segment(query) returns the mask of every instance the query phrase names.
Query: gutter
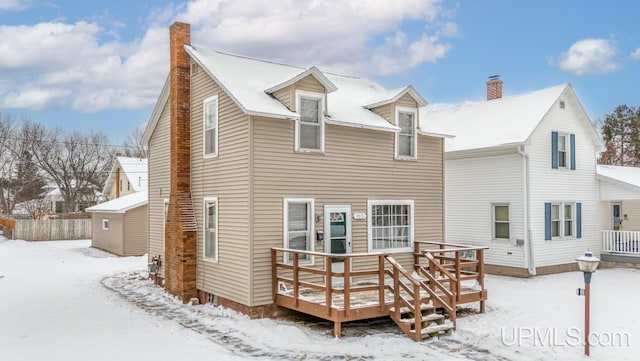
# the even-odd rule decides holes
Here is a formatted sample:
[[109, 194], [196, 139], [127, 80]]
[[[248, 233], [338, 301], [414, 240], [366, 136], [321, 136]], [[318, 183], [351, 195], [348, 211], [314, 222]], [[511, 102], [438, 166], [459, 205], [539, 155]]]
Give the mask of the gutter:
[[531, 238], [530, 221], [530, 183], [529, 156], [524, 149], [524, 145], [517, 146], [517, 152], [522, 156], [523, 162], [523, 186], [524, 190], [523, 194], [524, 216], [524, 227], [525, 231], [524, 238], [526, 256], [528, 272], [531, 276], [535, 276], [536, 272], [533, 247]]

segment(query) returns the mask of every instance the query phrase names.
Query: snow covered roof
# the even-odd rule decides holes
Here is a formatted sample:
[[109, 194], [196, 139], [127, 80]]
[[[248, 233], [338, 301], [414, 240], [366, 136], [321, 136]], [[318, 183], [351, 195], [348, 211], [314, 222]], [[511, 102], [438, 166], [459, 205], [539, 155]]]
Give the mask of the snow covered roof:
[[148, 189], [148, 159], [118, 156], [116, 159], [107, 179], [104, 186], [103, 193], [107, 194], [109, 190], [115, 181], [115, 176], [116, 170], [120, 165], [121, 173], [130, 183], [130, 185], [135, 192]]
[[300, 117], [268, 93], [291, 84], [293, 80], [311, 74], [318, 78], [326, 77], [325, 86], [331, 92], [327, 95], [329, 107], [326, 122], [333, 124], [390, 131], [396, 131], [400, 129], [377, 114], [365, 108], [365, 106], [402, 96], [408, 91], [419, 104], [426, 104], [426, 100], [412, 87], [403, 88], [392, 93], [371, 80], [321, 72], [314, 67], [308, 69], [219, 52], [185, 44], [185, 50], [229, 95], [244, 112], [251, 115], [296, 119]]
[[640, 191], [640, 167], [621, 166], [603, 165], [596, 165], [596, 172], [597, 178], [603, 180], [629, 187], [635, 188], [635, 190]]
[[87, 212], [93, 212], [116, 213], [124, 213], [128, 210], [142, 206], [147, 204], [148, 200], [148, 191], [140, 191], [123, 196], [116, 199], [89, 207], [84, 210]]
[[557, 86], [522, 94], [481, 102], [465, 102], [461, 104], [447, 109], [431, 111], [428, 106], [421, 108], [420, 119], [421, 127], [432, 132], [450, 134], [456, 137], [445, 142], [446, 152], [453, 151], [492, 147], [513, 144], [521, 144], [525, 142], [558, 98], [571, 85], [563, 84]]
[[384, 92], [386, 94], [381, 94], [380, 100], [374, 103], [363, 106], [368, 109], [372, 109], [384, 105], [394, 103], [407, 93], [411, 95], [416, 101], [418, 105], [418, 107], [422, 107], [428, 104], [427, 100], [412, 86], [406, 86], [408, 87], [388, 91]]

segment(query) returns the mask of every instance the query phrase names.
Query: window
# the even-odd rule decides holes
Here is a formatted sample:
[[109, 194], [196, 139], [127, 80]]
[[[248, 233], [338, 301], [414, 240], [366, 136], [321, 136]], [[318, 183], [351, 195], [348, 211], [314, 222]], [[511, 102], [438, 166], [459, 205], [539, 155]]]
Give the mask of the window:
[[204, 150], [204, 156], [216, 156], [218, 152], [218, 95], [205, 99], [203, 103], [204, 125], [204, 138], [203, 142]]
[[545, 203], [545, 240], [569, 238], [581, 238], [582, 236], [581, 228], [582, 206], [581, 202], [558, 202], [556, 203]]
[[297, 106], [300, 118], [296, 123], [296, 151], [324, 151], [324, 118], [323, 114], [324, 104], [324, 94], [316, 93], [312, 93], [300, 91], [296, 93]]
[[417, 124], [417, 113], [415, 109], [411, 108], [397, 107], [396, 112], [397, 125], [400, 129], [396, 134], [396, 158], [415, 159], [417, 151], [417, 140], [416, 136]]
[[565, 109], [565, 102], [564, 100], [560, 100], [559, 103], [559, 108], [561, 109]]
[[[284, 248], [307, 251], [313, 251], [313, 242], [312, 235], [313, 233], [314, 203], [313, 199], [285, 199], [284, 206]], [[299, 254], [299, 262], [313, 263], [313, 259], [310, 255]], [[293, 261], [293, 253], [286, 253], [285, 258], [288, 263]]]
[[102, 229], [105, 230], [109, 230], [109, 219], [102, 219]]
[[493, 239], [510, 239], [509, 204], [493, 204], [492, 208], [493, 212]]
[[403, 200], [401, 201], [369, 201], [368, 204], [369, 213], [368, 217], [369, 229], [368, 235], [369, 241], [369, 252], [378, 251], [409, 251], [413, 249], [413, 214], [414, 202], [411, 200]]
[[127, 191], [130, 191], [130, 183], [128, 180], [127, 185]]
[[64, 210], [65, 206], [64, 201], [55, 201], [55, 212], [56, 214], [60, 214], [64, 212]]
[[217, 260], [218, 256], [218, 225], [217, 198], [204, 198], [204, 241], [203, 239], [204, 246], [204, 259]]
[[553, 169], [564, 168], [574, 170], [576, 169], [576, 143], [575, 134], [560, 133], [553, 130], [551, 139], [552, 161], [551, 161]]
[[198, 74], [198, 70], [199, 68], [197, 63], [193, 62], [192, 64], [191, 62], [191, 68], [190, 66], [191, 71], [191, 75], [193, 76]]

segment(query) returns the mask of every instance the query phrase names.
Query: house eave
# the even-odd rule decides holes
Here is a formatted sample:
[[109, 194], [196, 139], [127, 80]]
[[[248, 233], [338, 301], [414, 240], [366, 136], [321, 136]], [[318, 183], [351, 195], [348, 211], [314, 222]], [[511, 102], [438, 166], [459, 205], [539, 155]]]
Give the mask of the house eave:
[[445, 151], [445, 159], [450, 160], [491, 156], [507, 154], [518, 153], [518, 148], [526, 144], [523, 142], [519, 142], [515, 143], [511, 143], [494, 146], [479, 148], [463, 149], [465, 150]]

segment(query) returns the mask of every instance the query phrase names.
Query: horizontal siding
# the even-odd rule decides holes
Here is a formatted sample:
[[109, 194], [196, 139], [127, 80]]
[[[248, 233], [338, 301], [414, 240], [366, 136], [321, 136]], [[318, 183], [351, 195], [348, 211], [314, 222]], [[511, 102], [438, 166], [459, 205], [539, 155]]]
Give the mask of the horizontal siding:
[[[105, 213], [92, 213], [92, 227], [93, 231], [92, 242], [92, 247], [98, 248], [124, 257], [123, 234], [123, 214]], [[109, 230], [103, 230], [102, 225], [102, 219], [109, 219]]]
[[379, 115], [392, 124], [397, 124], [395, 110], [397, 106], [413, 108], [417, 108], [417, 102], [408, 94], [406, 94], [401, 97], [395, 102], [391, 104], [387, 104], [379, 107], [374, 108], [371, 110]]
[[124, 253], [127, 256], [137, 256], [147, 254], [148, 236], [147, 220], [148, 218], [148, 206], [144, 205], [128, 211], [124, 214], [124, 235], [123, 233]]
[[[248, 118], [227, 94], [209, 77], [202, 72], [192, 79], [191, 98], [191, 137], [192, 141], [191, 164], [191, 188], [198, 225], [198, 260], [197, 283], [199, 289], [246, 305], [250, 304], [249, 247], [249, 123]], [[218, 263], [203, 261], [203, 222], [204, 204], [202, 200], [206, 197], [218, 197], [219, 257]], [[203, 159], [203, 100], [215, 95], [219, 96], [219, 157]]]
[[[557, 101], [553, 106], [530, 137], [526, 150], [530, 154], [531, 188], [531, 227], [534, 250], [534, 259], [536, 267], [570, 263], [575, 262], [575, 258], [589, 249], [598, 254], [601, 248], [601, 243], [599, 187], [595, 174], [596, 162], [595, 147], [585, 125], [578, 118], [576, 112], [576, 99], [566, 92], [559, 98], [565, 101], [565, 109], [560, 109]], [[582, 202], [582, 239], [544, 240], [544, 202]], [[576, 170], [551, 169], [551, 131], [576, 134]]]
[[[621, 201], [622, 207], [622, 215], [627, 215], [627, 219], [623, 219], [623, 231], [640, 231], [640, 200], [625, 200]], [[604, 201], [601, 204], [601, 218], [602, 220], [600, 229], [604, 230], [609, 230], [613, 229], [612, 204], [614, 202]]]
[[277, 99], [288, 108], [288, 109], [293, 110], [293, 91], [291, 86], [284, 88], [277, 91], [273, 93], [273, 96]]
[[[443, 198], [442, 139], [431, 137], [419, 137], [419, 159], [415, 161], [394, 161], [394, 137], [392, 133], [330, 125], [326, 125], [325, 154], [294, 153], [294, 121], [253, 118], [253, 279], [252, 305], [271, 303], [271, 272], [270, 247], [283, 247], [283, 198], [313, 198], [315, 202], [315, 214], [324, 214], [324, 205], [351, 205], [352, 213], [368, 213], [367, 200], [382, 199], [413, 199], [415, 203], [415, 239], [443, 241]], [[352, 227], [353, 252], [367, 252], [367, 220], [353, 220]], [[410, 269], [412, 258], [410, 253], [395, 256]], [[315, 249], [323, 252], [323, 243], [315, 243]], [[321, 222], [315, 224], [315, 230], [323, 230]]]
[[[160, 116], [156, 127], [149, 141], [148, 152], [149, 179], [148, 186], [148, 254], [149, 260], [154, 256], [160, 255], [162, 260], [165, 260], [164, 249], [164, 199], [169, 199], [170, 189], [170, 107], [168, 101]], [[160, 277], [164, 277], [164, 267], [160, 267], [159, 272]]]
[[604, 181], [599, 181], [599, 185], [600, 197], [601, 200], [614, 200], [612, 201], [620, 200], [624, 200], [631, 199], [640, 200], [640, 192], [636, 191], [617, 185]]
[[[445, 160], [445, 223], [447, 242], [470, 244], [490, 247], [485, 253], [485, 262], [489, 264], [522, 268], [526, 267], [524, 247], [515, 245], [518, 238], [524, 240], [524, 209], [523, 162], [520, 154], [509, 154], [496, 156], [465, 159]], [[493, 240], [492, 203], [508, 203], [510, 212], [510, 224], [511, 240]]]

